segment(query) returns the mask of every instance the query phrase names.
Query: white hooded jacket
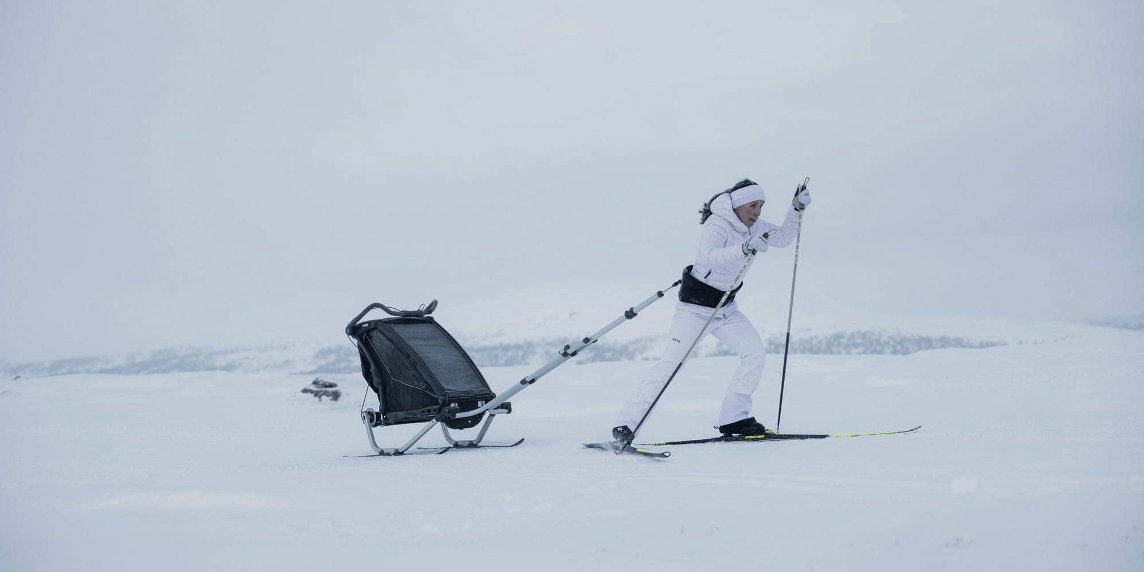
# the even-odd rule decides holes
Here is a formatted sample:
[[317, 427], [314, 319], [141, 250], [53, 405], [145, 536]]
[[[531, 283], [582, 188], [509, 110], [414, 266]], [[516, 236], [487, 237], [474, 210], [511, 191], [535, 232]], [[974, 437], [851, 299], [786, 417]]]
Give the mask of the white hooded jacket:
[[742, 281], [731, 283], [747, 258], [741, 246], [750, 238], [768, 233], [767, 243], [769, 247], [785, 247], [794, 241], [797, 232], [798, 212], [791, 206], [781, 227], [760, 219], [748, 228], [733, 211], [730, 194], [725, 193], [716, 198], [710, 207], [712, 214], [702, 226], [697, 254], [692, 271], [694, 277], [717, 289], [726, 291], [738, 286]]

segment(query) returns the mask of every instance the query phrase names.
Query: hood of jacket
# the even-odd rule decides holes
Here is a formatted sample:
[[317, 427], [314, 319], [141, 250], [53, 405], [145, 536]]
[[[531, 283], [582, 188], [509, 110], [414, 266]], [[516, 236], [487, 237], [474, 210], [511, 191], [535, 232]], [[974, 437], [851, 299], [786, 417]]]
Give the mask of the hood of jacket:
[[745, 235], [750, 235], [750, 230], [739, 218], [733, 211], [732, 203], [730, 193], [724, 193], [719, 196], [711, 203], [710, 208], [712, 215], [719, 217], [727, 222], [736, 231]]

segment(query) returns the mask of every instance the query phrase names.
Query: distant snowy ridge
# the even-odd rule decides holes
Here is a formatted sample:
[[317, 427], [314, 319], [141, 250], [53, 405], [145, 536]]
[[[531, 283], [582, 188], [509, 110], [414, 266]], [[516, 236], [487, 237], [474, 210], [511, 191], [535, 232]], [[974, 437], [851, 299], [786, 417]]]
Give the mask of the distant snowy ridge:
[[1091, 322], [1096, 325], [1140, 331], [1144, 331], [1144, 314], [1140, 314], [1132, 317], [1108, 319]]
[[74, 374], [151, 374], [200, 371], [254, 372], [265, 371], [303, 372], [313, 370], [313, 364], [335, 348], [311, 344], [278, 344], [261, 346], [205, 347], [198, 346], [163, 349], [126, 355], [71, 358], [23, 363], [0, 363], [0, 371], [7, 377], [35, 377]]
[[[73, 374], [156, 374], [197, 371], [319, 373], [352, 373], [360, 370], [357, 351], [348, 342], [339, 345], [289, 344], [247, 347], [201, 347], [171, 348], [122, 356], [86, 357], [13, 364], [0, 364], [0, 370], [8, 377], [36, 377]], [[1003, 341], [870, 330], [802, 336], [791, 340], [791, 352], [806, 354], [888, 354], [905, 355], [925, 350], [948, 348], [985, 348], [1007, 344]], [[483, 343], [461, 339], [461, 343], [479, 366], [497, 366], [539, 364], [553, 359], [572, 338], [549, 338], [522, 342]], [[655, 359], [661, 350], [662, 336], [643, 336], [631, 340], [601, 341], [591, 346], [575, 359], [580, 363]], [[709, 338], [695, 350], [697, 356], [733, 355], [730, 349]], [[782, 354], [785, 336], [770, 335], [765, 341], [768, 354]]]
[[[790, 352], [796, 354], [819, 354], [836, 355], [881, 354], [907, 355], [925, 350], [949, 348], [984, 348], [1006, 345], [1004, 341], [974, 340], [961, 337], [894, 333], [879, 331], [852, 331], [792, 338]], [[486, 345], [475, 345], [467, 350], [478, 365], [516, 365], [539, 362], [552, 358], [563, 347], [560, 340], [555, 339], [544, 342]], [[651, 360], [659, 358], [663, 342], [663, 336], [646, 336], [623, 342], [601, 341], [587, 349], [578, 359], [582, 363], [609, 361]], [[733, 350], [709, 338], [696, 349], [695, 357], [734, 355]], [[773, 335], [764, 339], [767, 354], [783, 354], [786, 336]]]
[[[1113, 327], [1144, 331], [1144, 315], [1086, 324], [993, 318], [951, 317], [919, 318], [892, 317], [834, 305], [820, 299], [798, 313], [791, 336], [791, 353], [848, 355], [863, 354], [902, 355], [944, 348], [986, 348], [1005, 345], [1051, 343], [1082, 334], [1086, 329]], [[115, 356], [73, 357], [49, 360], [0, 362], [0, 374], [3, 378], [85, 374], [154, 374], [199, 371], [309, 373], [354, 373], [360, 369], [357, 353], [348, 340], [322, 336], [320, 342], [179, 347]], [[622, 315], [624, 309], [615, 304], [591, 303], [589, 299], [564, 301], [557, 308], [543, 297], [518, 299], [509, 313], [504, 302], [439, 307], [434, 317], [454, 335], [479, 366], [541, 365], [557, 356], [565, 344], [573, 344]], [[673, 312], [673, 304], [663, 303], [644, 310], [637, 318], [625, 322], [573, 359], [578, 363], [657, 359]], [[749, 316], [760, 329], [769, 355], [782, 355], [785, 338], [786, 307], [745, 297]], [[696, 349], [696, 356], [731, 355], [731, 351], [709, 338]], [[569, 312], [565, 307], [580, 307], [581, 311]], [[367, 319], [386, 317], [376, 312]]]

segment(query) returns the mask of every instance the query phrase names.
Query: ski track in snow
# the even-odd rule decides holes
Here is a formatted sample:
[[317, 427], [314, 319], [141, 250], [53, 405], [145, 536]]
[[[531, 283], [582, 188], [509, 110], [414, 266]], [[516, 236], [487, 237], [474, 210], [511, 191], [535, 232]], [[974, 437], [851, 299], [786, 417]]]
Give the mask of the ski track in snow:
[[[782, 430], [788, 432], [864, 432], [924, 426], [917, 434], [791, 442], [676, 446], [665, 462], [583, 449], [580, 442], [605, 439], [621, 401], [649, 362], [592, 363], [558, 369], [513, 399], [515, 413], [496, 419], [487, 440], [502, 442], [528, 437], [520, 447], [389, 458], [345, 458], [370, 452], [358, 415], [364, 384], [358, 375], [325, 376], [346, 391], [340, 402], [319, 402], [298, 392], [314, 376], [208, 372], [138, 376], [82, 375], [0, 381], [0, 570], [322, 570], [366, 566], [434, 571], [458, 567], [493, 570], [1144, 570], [1144, 385], [1144, 333], [1079, 327], [1055, 343], [921, 352], [910, 356], [793, 356], [788, 371]], [[714, 356], [689, 362], [644, 428], [642, 441], [707, 436], [736, 359]], [[754, 412], [768, 427], [774, 423], [782, 356], [771, 356]], [[492, 389], [502, 392], [532, 367], [485, 368]], [[383, 446], [402, 444], [416, 426], [377, 429]], [[439, 431], [423, 444], [442, 444]]]

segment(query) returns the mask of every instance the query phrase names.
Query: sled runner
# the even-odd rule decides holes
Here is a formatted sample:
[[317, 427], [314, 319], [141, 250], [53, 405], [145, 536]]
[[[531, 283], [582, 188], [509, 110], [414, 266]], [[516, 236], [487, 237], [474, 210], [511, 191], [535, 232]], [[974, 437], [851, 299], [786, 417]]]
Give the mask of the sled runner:
[[[371, 448], [379, 455], [403, 455], [439, 423], [450, 449], [479, 447], [496, 415], [510, 414], [513, 408], [507, 400], [573, 357], [605, 334], [664, 296], [664, 290], [658, 292], [634, 307], [593, 335], [563, 347], [552, 360], [499, 395], [493, 393], [477, 366], [456, 340], [430, 315], [436, 308], [437, 300], [417, 310], [398, 310], [379, 303], [370, 304], [347, 325], [345, 332], [359, 352], [363, 377], [379, 401], [379, 410], [362, 408], [361, 416]], [[397, 448], [384, 448], [378, 445], [373, 428], [414, 423], [425, 423], [407, 442]], [[474, 439], [456, 440], [448, 430], [470, 429], [481, 425]], [[378, 308], [393, 317], [374, 320], [362, 321], [367, 313]], [[680, 285], [679, 280], [665, 290]], [[522, 439], [506, 446], [519, 445]]]

